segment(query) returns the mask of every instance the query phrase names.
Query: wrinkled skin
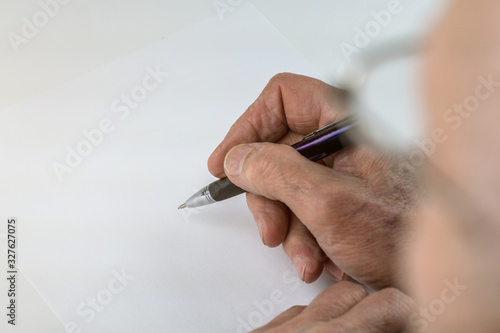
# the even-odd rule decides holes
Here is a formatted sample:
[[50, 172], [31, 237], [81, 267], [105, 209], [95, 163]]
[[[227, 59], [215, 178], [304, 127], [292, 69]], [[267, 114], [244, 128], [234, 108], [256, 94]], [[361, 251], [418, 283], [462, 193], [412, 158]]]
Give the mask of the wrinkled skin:
[[[340, 103], [342, 92], [310, 79], [284, 74], [273, 79], [260, 97], [239, 120], [210, 159], [209, 168], [214, 175], [230, 177], [233, 182], [249, 191], [248, 204], [258, 224], [264, 243], [271, 247], [281, 244], [296, 266], [299, 274], [307, 283], [315, 280], [322, 271], [340, 280], [342, 271], [378, 289], [398, 283], [398, 266], [404, 275], [405, 286], [417, 300], [416, 311], [401, 313], [398, 308], [411, 308], [411, 302], [395, 289], [384, 289], [369, 297], [345, 284], [329, 288], [307, 307], [294, 307], [257, 332], [381, 332], [402, 330], [390, 323], [401, 323], [404, 316], [411, 318], [409, 330], [416, 332], [499, 332], [500, 282], [500, 164], [500, 111], [500, 31], [500, 2], [492, 0], [455, 0], [431, 37], [425, 57], [424, 85], [429, 133], [438, 128], [446, 132], [446, 141], [438, 144], [426, 164], [426, 198], [419, 201], [415, 215], [415, 184], [411, 175], [403, 175], [393, 168], [398, 162], [373, 150], [361, 147], [343, 152], [324, 162], [326, 166], [307, 162], [287, 146], [259, 142], [293, 143], [301, 136], [342, 116], [344, 112]], [[486, 99], [484, 86], [479, 93], [483, 97], [473, 111], [450, 114], [446, 111], [478, 93], [479, 76], [491, 81], [489, 95]], [[346, 295], [351, 295], [349, 310], [339, 301]], [[380, 313], [389, 324], [381, 327]], [[253, 144], [236, 148], [226, 155], [233, 147], [245, 143]], [[364, 323], [362, 327], [355, 327], [357, 321]]]
[[346, 112], [342, 105], [343, 91], [311, 78], [290, 74], [280, 74], [272, 79], [255, 102], [232, 127], [226, 137], [209, 159], [209, 170], [216, 176], [227, 175], [233, 183], [248, 191], [247, 197], [248, 205], [257, 223], [264, 244], [271, 246], [282, 245], [293, 262], [300, 277], [307, 282], [315, 281], [323, 271], [337, 280], [345, 279], [349, 276], [374, 288], [381, 288], [394, 285], [397, 273], [398, 248], [414, 206], [416, 183], [414, 177], [398, 168], [399, 160], [393, 156], [385, 156], [372, 148], [362, 146], [348, 149], [337, 154], [320, 164], [308, 161], [287, 144], [297, 142], [305, 135], [345, 116]]
[[254, 331], [254, 333], [303, 332], [329, 333], [334, 332], [399, 333], [406, 328], [407, 319], [413, 310], [413, 303], [408, 297], [398, 290], [393, 288], [388, 288], [371, 295], [360, 285], [344, 281], [327, 289], [314, 299], [309, 306], [296, 306], [283, 313], [265, 326]]

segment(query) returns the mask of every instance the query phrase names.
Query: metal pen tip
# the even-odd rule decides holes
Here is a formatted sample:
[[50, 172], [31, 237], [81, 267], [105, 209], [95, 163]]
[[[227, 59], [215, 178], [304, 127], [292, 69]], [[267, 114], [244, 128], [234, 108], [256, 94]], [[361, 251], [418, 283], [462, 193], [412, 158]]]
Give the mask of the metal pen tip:
[[186, 203], [184, 203], [178, 207], [179, 210], [187, 208], [187, 207]]

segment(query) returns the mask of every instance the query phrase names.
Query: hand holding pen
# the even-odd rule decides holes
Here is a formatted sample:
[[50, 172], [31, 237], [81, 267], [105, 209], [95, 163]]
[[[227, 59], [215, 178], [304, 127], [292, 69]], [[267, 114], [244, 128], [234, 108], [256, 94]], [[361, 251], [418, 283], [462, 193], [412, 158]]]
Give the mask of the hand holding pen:
[[401, 205], [401, 197], [408, 203], [412, 200], [411, 178], [397, 173], [398, 160], [367, 147], [349, 147], [317, 163], [308, 160], [289, 144], [299, 142], [304, 136], [324, 126], [344, 118], [348, 113], [342, 103], [343, 91], [311, 78], [289, 74], [280, 74], [272, 79], [259, 97], [237, 121], [209, 159], [208, 166], [213, 175], [221, 178], [227, 176], [231, 182], [247, 192], [247, 202], [257, 224], [264, 244], [273, 247], [283, 244], [284, 249], [293, 262], [300, 277], [307, 282], [314, 282], [323, 272], [339, 281], [350, 276], [375, 288], [381, 288], [394, 283], [396, 250], [401, 233], [405, 229], [409, 205]]
[[[352, 145], [351, 132], [356, 130], [358, 123], [355, 118], [350, 116], [335, 122], [313, 132], [305, 137], [299, 142], [292, 145], [292, 148], [311, 161], [316, 162], [332, 155]], [[185, 203], [178, 207], [179, 209], [192, 208], [208, 205], [225, 200], [244, 193], [246, 191], [234, 185], [226, 176], [204, 187], [188, 199]]]

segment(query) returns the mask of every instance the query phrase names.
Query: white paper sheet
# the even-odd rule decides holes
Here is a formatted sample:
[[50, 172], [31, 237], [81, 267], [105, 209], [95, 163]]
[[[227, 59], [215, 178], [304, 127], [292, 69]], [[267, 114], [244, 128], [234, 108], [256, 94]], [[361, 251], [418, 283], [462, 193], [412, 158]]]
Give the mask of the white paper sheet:
[[[303, 284], [281, 248], [269, 249], [262, 245], [255, 225], [246, 207], [244, 196], [200, 210], [179, 212], [176, 207], [197, 189], [212, 180], [206, 168], [206, 159], [235, 120], [257, 96], [272, 75], [284, 71], [319, 76], [309, 64], [254, 7], [245, 3], [223, 21], [213, 17], [41, 96], [0, 113], [0, 184], [0, 200], [3, 214], [17, 217], [22, 223], [20, 254], [22, 270], [70, 332], [243, 332], [265, 323], [292, 305], [307, 303], [331, 282], [323, 279], [312, 285]], [[155, 85], [155, 80], [147, 77], [152, 69], [169, 73], [126, 117], [121, 94], [140, 93], [145, 78], [148, 87]], [[63, 173], [61, 183], [53, 169], [54, 162], [66, 165], [67, 147], [89, 153], [71, 173]], [[95, 130], [103, 121], [114, 130], [110, 133], [93, 136], [97, 146], [86, 144], [83, 132]]]
[[62, 324], [36, 291], [34, 289], [31, 283], [26, 279], [22, 273], [16, 274], [14, 290], [18, 290], [23, 292], [16, 294], [14, 309], [16, 313], [16, 320], [12, 322], [12, 317], [5, 316], [11, 311], [3, 308], [9, 306], [10, 299], [8, 294], [11, 289], [11, 283], [7, 279], [12, 274], [6, 274], [5, 265], [8, 259], [5, 250], [7, 247], [6, 239], [2, 238], [2, 234], [0, 232], [0, 259], [2, 272], [0, 275], [0, 283], [2, 311], [2, 319], [0, 322], [0, 332], [10, 333], [11, 332], [19, 333], [40, 332], [64, 332], [64, 328]]

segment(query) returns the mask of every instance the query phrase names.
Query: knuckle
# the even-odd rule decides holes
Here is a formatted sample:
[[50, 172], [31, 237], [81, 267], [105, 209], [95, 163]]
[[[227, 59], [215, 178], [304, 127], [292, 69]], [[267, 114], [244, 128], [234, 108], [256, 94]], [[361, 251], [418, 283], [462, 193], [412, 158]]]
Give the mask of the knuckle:
[[409, 301], [411, 299], [396, 288], [389, 288], [381, 291], [379, 296], [380, 298], [377, 302], [380, 311], [379, 315], [380, 325], [384, 327], [393, 327], [400, 326], [402, 322], [408, 322], [412, 313], [412, 307]]
[[339, 320], [335, 320], [328, 323], [323, 323], [312, 327], [305, 332], [309, 333], [346, 333], [347, 331], [345, 325]]
[[319, 176], [313, 173], [304, 173], [305, 166], [298, 159], [298, 154], [293, 148], [289, 146], [264, 143], [254, 144], [254, 149], [249, 154], [245, 163], [244, 172], [247, 180], [257, 188], [268, 191], [260, 193], [269, 198], [282, 201], [296, 200], [300, 198], [305, 201], [310, 208], [309, 211], [315, 215], [310, 218], [317, 218], [319, 213], [323, 217], [329, 217], [333, 209], [338, 209], [338, 198], [344, 195], [343, 190], [324, 177], [324, 174]]
[[322, 263], [328, 258], [322, 249], [315, 243], [314, 246], [310, 246], [310, 248], [311, 258], [319, 263]]
[[303, 326], [307, 326], [308, 323], [315, 322], [319, 322], [327, 320], [332, 317], [332, 309], [326, 306], [317, 306], [319, 307], [310, 308], [307, 314], [307, 316], [303, 316], [302, 320]]
[[346, 332], [346, 328], [344, 324], [343, 323], [339, 321], [336, 321], [331, 324], [330, 324], [328, 328], [328, 332], [335, 333], [344, 333]]
[[[321, 200], [323, 194], [321, 190], [323, 187], [324, 179], [320, 179], [314, 174], [306, 171], [304, 166], [298, 166], [290, 165], [288, 169], [290, 173], [286, 180], [289, 185], [297, 192], [297, 196], [299, 196], [305, 199], [309, 199], [312, 201], [311, 204], [320, 206], [323, 204], [323, 200]], [[295, 152], [290, 152], [290, 154], [299, 154]]]
[[249, 183], [253, 185], [254, 189], [260, 194], [271, 199], [276, 199], [278, 194], [283, 192], [283, 188], [286, 187], [286, 171], [280, 164], [279, 151], [270, 145], [261, 145], [251, 151], [247, 157], [244, 169], [245, 177]]
[[304, 194], [315, 199], [310, 203], [310, 204], [315, 212], [321, 212], [330, 215], [329, 213], [332, 209], [334, 207], [338, 206], [338, 201], [341, 196], [339, 190], [336, 186], [332, 186], [331, 182], [327, 181], [318, 181], [320, 182], [312, 181], [309, 177], [304, 177], [304, 182], [308, 182], [310, 184], [303, 184], [304, 191], [308, 191], [309, 192]]
[[[318, 186], [314, 193], [316, 200], [313, 204], [316, 211], [323, 212], [328, 216], [330, 220], [335, 220], [337, 228], [343, 228], [348, 223], [354, 219], [360, 219], [358, 217], [373, 213], [372, 203], [366, 196], [359, 184], [353, 183], [351, 179], [349, 184], [337, 180], [334, 182], [326, 180], [327, 181], [318, 182]], [[349, 228], [356, 227], [351, 225]]]
[[389, 322], [396, 318], [404, 316], [409, 316], [412, 311], [412, 306], [410, 300], [410, 298], [396, 288], [388, 288], [379, 292], [381, 299], [379, 303], [384, 315], [386, 321]]
[[281, 83], [289, 80], [295, 76], [294, 74], [286, 72], [282, 72], [275, 75], [270, 79], [269, 84], [273, 85], [276, 84], [281, 84]]
[[281, 325], [270, 329], [271, 330], [265, 331], [268, 333], [287, 333], [294, 332], [292, 327], [287, 323], [283, 324], [285, 325]]
[[246, 160], [249, 161], [249, 166], [248, 164], [246, 172], [248, 180], [256, 180], [264, 177], [268, 178], [275, 177], [279, 170], [277, 164], [275, 160], [269, 157], [269, 155], [272, 155], [271, 148], [267, 146], [262, 146], [257, 149], [252, 150]]
[[339, 287], [348, 289], [351, 295], [355, 296], [358, 300], [360, 300], [368, 296], [369, 294], [367, 290], [362, 285], [355, 283], [347, 281], [342, 281], [338, 283]]
[[298, 305], [295, 305], [291, 307], [286, 311], [289, 312], [296, 312], [301, 311], [306, 307]]
[[386, 304], [387, 305], [398, 305], [402, 303], [405, 303], [405, 299], [407, 296], [405, 295], [399, 290], [395, 288], [387, 288], [380, 291], [381, 296]]
[[300, 315], [306, 307], [307, 306], [296, 305], [289, 308], [281, 314], [285, 315], [289, 315], [292, 316], [293, 314], [293, 318], [296, 318], [296, 316]]

